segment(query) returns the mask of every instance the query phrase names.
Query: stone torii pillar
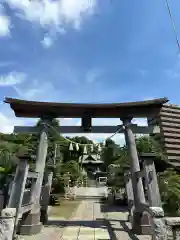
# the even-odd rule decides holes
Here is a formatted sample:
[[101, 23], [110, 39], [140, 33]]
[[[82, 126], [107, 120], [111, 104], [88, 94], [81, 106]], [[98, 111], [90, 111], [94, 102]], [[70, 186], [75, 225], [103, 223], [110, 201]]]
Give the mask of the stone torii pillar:
[[39, 208], [40, 204], [39, 204], [40, 202], [41, 190], [43, 182], [45, 168], [46, 160], [48, 145], [48, 132], [47, 127], [46, 127], [42, 124], [47, 122], [46, 119], [42, 119], [42, 121], [40, 127], [40, 140], [37, 153], [37, 157], [35, 170], [38, 174], [38, 177], [36, 182], [33, 187], [32, 194], [32, 199], [34, 203], [34, 209], [35, 209]]
[[44, 185], [42, 189], [41, 196], [41, 202], [40, 200], [41, 206], [41, 221], [44, 225], [45, 224], [48, 222], [48, 208], [50, 196], [52, 182], [53, 176], [53, 172], [49, 169], [45, 171], [44, 178]]
[[[8, 233], [13, 235], [8, 237], [11, 237], [6, 239], [14, 239], [15, 237], [18, 226], [19, 216], [21, 212], [21, 208], [23, 200], [24, 193], [26, 182], [28, 176], [29, 164], [28, 165], [29, 156], [21, 155], [22, 156], [18, 156], [19, 160], [19, 162], [16, 168], [16, 172], [13, 183], [10, 197], [7, 210], [8, 209], [14, 209], [16, 210], [15, 218], [13, 222], [14, 225], [10, 227], [13, 229], [13, 232], [10, 231], [10, 228]], [[7, 226], [4, 228], [8, 229], [8, 223], [7, 221]]]
[[127, 196], [128, 204], [128, 208], [129, 212], [128, 219], [129, 222], [132, 222], [132, 214], [131, 214], [133, 210], [134, 201], [134, 197], [132, 185], [132, 180], [130, 171], [126, 170], [125, 171], [124, 175], [125, 181], [125, 187]]
[[21, 222], [20, 231], [21, 234], [31, 235], [39, 233], [41, 231], [42, 225], [40, 221], [41, 210], [40, 203], [41, 192], [43, 181], [45, 168], [46, 160], [48, 145], [48, 132], [47, 128], [44, 124], [49, 122], [47, 118], [43, 118], [41, 123], [40, 126], [40, 140], [37, 153], [36, 164], [35, 170], [38, 175], [38, 176], [35, 182], [32, 186], [31, 191], [31, 202], [34, 204], [30, 213], [26, 213], [24, 214]]
[[145, 203], [145, 198], [143, 185], [141, 177], [137, 178], [137, 173], [140, 172], [140, 166], [137, 151], [135, 139], [134, 135], [131, 128], [131, 122], [132, 118], [125, 118], [120, 120], [124, 121], [123, 122], [124, 127], [125, 139], [128, 150], [128, 152], [130, 160], [130, 166], [132, 182], [134, 199], [134, 203], [135, 209], [133, 215], [132, 228], [133, 232], [137, 234], [141, 234], [142, 232], [141, 220], [142, 216], [142, 211], [140, 207], [140, 203]]
[[19, 206], [20, 203], [20, 205], [22, 204], [22, 200], [24, 193], [25, 186], [28, 174], [29, 166], [27, 159], [29, 159], [29, 157], [24, 156], [18, 156], [19, 160], [19, 162], [16, 168], [16, 171], [13, 183], [11, 192], [10, 197], [8, 204], [8, 208], [16, 208], [16, 210]]
[[48, 208], [50, 197], [51, 188], [52, 184], [53, 174], [55, 168], [57, 152], [57, 144], [55, 144], [54, 150], [54, 154], [53, 158], [49, 159], [48, 160], [46, 163], [46, 168], [44, 174], [44, 186], [42, 187], [41, 198], [41, 202], [40, 200], [41, 206], [41, 221], [44, 225], [45, 224], [48, 222]]
[[156, 155], [152, 153], [141, 153], [140, 156], [143, 162], [144, 173], [145, 177], [145, 181], [147, 188], [148, 201], [150, 206], [153, 207], [161, 207], [162, 209], [162, 205], [160, 193], [158, 183], [156, 170], [154, 162]]

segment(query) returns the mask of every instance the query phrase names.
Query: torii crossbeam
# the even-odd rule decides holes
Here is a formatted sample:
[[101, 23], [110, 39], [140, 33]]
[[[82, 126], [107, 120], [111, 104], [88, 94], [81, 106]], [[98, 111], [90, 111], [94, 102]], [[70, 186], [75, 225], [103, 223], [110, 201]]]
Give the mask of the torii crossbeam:
[[[122, 119], [127, 118], [146, 118], [154, 116], [158, 114], [163, 104], [169, 100], [167, 98], [163, 98], [145, 101], [124, 103], [100, 104], [90, 104], [68, 103], [41, 102], [30, 101], [10, 98], [6, 98], [4, 103], [9, 103], [14, 112], [17, 117], [36, 118], [44, 118], [44, 117], [52, 119], [53, 118], [82, 118], [82, 126], [59, 126], [59, 132], [63, 134], [64, 133], [113, 133], [118, 131], [122, 126], [92, 126], [92, 118], [118, 118]], [[134, 133], [144, 134], [153, 133], [158, 133], [159, 131], [158, 127], [146, 126], [138, 126], [132, 123], [132, 129]], [[14, 133], [23, 132], [36, 132], [38, 131], [37, 127], [20, 127], [18, 126], [14, 128]], [[119, 133], [123, 133], [122, 128]]]

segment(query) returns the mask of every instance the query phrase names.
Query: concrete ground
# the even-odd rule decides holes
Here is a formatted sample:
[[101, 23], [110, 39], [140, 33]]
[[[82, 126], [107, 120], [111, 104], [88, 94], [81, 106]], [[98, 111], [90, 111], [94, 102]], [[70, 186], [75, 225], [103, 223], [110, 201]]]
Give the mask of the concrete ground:
[[84, 200], [79, 206], [76, 212], [69, 221], [62, 220], [58, 218], [50, 218], [48, 226], [45, 226], [40, 234], [35, 236], [21, 236], [20, 239], [29, 240], [91, 240], [120, 240], [118, 239], [127, 240], [131, 239], [136, 240], [140, 239], [143, 240], [148, 240], [152, 238], [149, 236], [136, 236], [132, 234], [130, 230], [130, 226], [127, 222], [127, 213], [120, 209], [114, 207], [110, 209], [105, 208], [101, 205], [99, 201], [95, 200]]

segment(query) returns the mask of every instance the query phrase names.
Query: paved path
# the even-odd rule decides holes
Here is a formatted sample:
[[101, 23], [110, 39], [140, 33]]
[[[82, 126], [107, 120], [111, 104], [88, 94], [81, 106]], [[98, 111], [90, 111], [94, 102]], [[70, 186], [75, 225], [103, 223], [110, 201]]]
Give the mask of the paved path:
[[[77, 210], [75, 215], [74, 215], [70, 221], [67, 221], [61, 220], [57, 218], [50, 218], [49, 225], [49, 226], [43, 228], [42, 233], [34, 236], [21, 236], [20, 239], [29, 240], [39, 240], [43, 239], [44, 240], [87, 240], [108, 240], [110, 239], [108, 231], [104, 223], [103, 216], [100, 210], [100, 206], [98, 202], [92, 200], [90, 201], [85, 200], [87, 201], [82, 201]], [[99, 217], [99, 220], [95, 220], [98, 219]]]
[[103, 216], [100, 210], [100, 206], [98, 202], [92, 200], [90, 201], [83, 201], [78, 210], [77, 209], [77, 214], [72, 218], [70, 226], [67, 226], [64, 230], [62, 240], [86, 240], [84, 239], [91, 240], [98, 240], [103, 239], [103, 240], [107, 239], [108, 240], [110, 239], [109, 234], [104, 221]]
[[[152, 238], [148, 236], [133, 236], [130, 230], [130, 226], [127, 222], [127, 212], [124, 212], [114, 207], [114, 210], [112, 207], [108, 209], [100, 205], [99, 201], [94, 199], [95, 200], [86, 200], [82, 201], [75, 213], [69, 221], [64, 220], [59, 218], [50, 218], [48, 226], [44, 227], [41, 233], [37, 235], [33, 236], [23, 236], [19, 239], [28, 240], [127, 240], [131, 239], [136, 240], [149, 240]], [[99, 191], [104, 192], [103, 188], [95, 188], [86, 188], [86, 195], [91, 196], [96, 196], [101, 195]]]
[[115, 206], [113, 207], [108, 207], [101, 211], [105, 212], [104, 215], [105, 221], [111, 238], [109, 239], [116, 240], [131, 240], [129, 239], [136, 240], [151, 240], [152, 238], [151, 236], [143, 235], [139, 236], [135, 235], [131, 232], [131, 224], [127, 221], [128, 217], [128, 213], [124, 211], [125, 210], [120, 207]]
[[56, 218], [50, 218], [49, 226], [43, 228], [43, 230], [41, 234], [33, 236], [23, 236], [19, 239], [30, 240], [90, 240], [127, 240], [131, 239], [136, 240], [149, 240], [152, 238], [148, 236], [133, 236], [130, 230], [130, 226], [127, 222], [127, 212], [121, 212], [115, 208], [108, 212], [107, 209], [101, 209], [100, 203], [95, 200], [84, 200], [79, 206], [75, 214], [70, 221], [66, 221]]

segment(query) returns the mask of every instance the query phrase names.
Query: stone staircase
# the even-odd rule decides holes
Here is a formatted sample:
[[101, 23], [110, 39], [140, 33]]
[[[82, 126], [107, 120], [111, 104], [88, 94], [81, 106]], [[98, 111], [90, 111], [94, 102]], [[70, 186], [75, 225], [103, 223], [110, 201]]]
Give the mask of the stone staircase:
[[81, 187], [77, 188], [77, 187], [74, 189], [71, 190], [74, 191], [75, 196], [76, 194], [76, 199], [100, 199], [106, 196], [107, 188], [105, 187], [98, 187], [100, 188], [94, 187]]

